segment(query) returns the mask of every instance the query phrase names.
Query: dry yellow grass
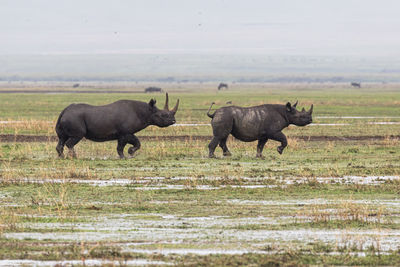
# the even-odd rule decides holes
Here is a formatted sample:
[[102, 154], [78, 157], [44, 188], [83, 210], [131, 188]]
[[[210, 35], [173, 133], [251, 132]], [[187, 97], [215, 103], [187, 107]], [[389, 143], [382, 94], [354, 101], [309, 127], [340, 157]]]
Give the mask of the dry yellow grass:
[[[338, 204], [330, 205], [332, 204], [313, 204], [308, 206], [302, 210], [298, 211], [298, 216], [306, 221], [309, 220], [314, 223], [328, 223], [333, 221], [354, 222], [372, 224], [380, 224], [384, 223], [384, 217], [385, 211], [383, 207], [374, 208], [370, 205], [357, 203], [351, 199], [342, 201]], [[336, 208], [332, 208], [333, 205]]]
[[54, 135], [55, 133], [55, 122], [50, 121], [36, 120], [31, 120], [21, 119], [15, 120], [11, 119], [7, 119], [3, 121], [7, 122], [5, 123], [1, 123], [0, 126], [0, 132], [3, 133], [11, 132], [17, 135], [17, 134], [26, 133], [37, 134]]

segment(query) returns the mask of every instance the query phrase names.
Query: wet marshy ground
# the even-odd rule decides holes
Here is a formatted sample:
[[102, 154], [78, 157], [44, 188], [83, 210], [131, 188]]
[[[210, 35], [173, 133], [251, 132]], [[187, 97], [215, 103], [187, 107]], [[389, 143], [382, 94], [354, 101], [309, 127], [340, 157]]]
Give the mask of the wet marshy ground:
[[[26, 259], [2, 260], [0, 264], [50, 265], [55, 264], [83, 264], [88, 265], [124, 263], [130, 265], [155, 265], [176, 264], [188, 257], [213, 257], [217, 255], [257, 255], [265, 257], [285, 254], [288, 250], [327, 256], [350, 255], [357, 258], [376, 253], [387, 256], [396, 255], [400, 246], [399, 226], [400, 200], [397, 194], [384, 191], [392, 185], [399, 185], [399, 176], [347, 176], [306, 178], [296, 177], [279, 178], [263, 177], [243, 177], [238, 184], [211, 186], [208, 182], [224, 179], [220, 177], [203, 177], [199, 179], [192, 177], [145, 177], [133, 180], [125, 179], [100, 180], [76, 179], [21, 179], [4, 186], [0, 198], [0, 208], [9, 215], [2, 215], [3, 232], [1, 242], [23, 242]], [[85, 261], [69, 259], [40, 262], [37, 257], [46, 250], [37, 248], [51, 247], [55, 257], [61, 257], [56, 251], [61, 247], [79, 247], [81, 243], [86, 247], [74, 256], [84, 257]], [[102, 246], [103, 254], [100, 258], [90, 251]], [[359, 193], [349, 193], [349, 189], [357, 189]], [[112, 250], [114, 256], [103, 259]], [[198, 179], [200, 184], [187, 183]], [[326, 250], [317, 249], [323, 243]], [[21, 197], [21, 192], [27, 195]]]
[[[54, 124], [60, 111], [72, 102], [83, 102], [99, 105], [122, 99], [132, 99], [131, 94], [3, 94], [0, 107], [3, 115], [0, 124], [0, 265], [166, 265], [207, 266], [280, 265], [400, 265], [400, 218], [400, 165], [398, 104], [400, 97], [396, 90], [366, 89], [351, 93], [348, 89], [335, 91], [330, 88], [322, 90], [299, 90], [292, 88], [274, 91], [207, 93], [175, 93], [170, 95], [181, 99], [176, 126], [165, 128], [149, 127], [138, 134], [142, 145], [135, 158], [119, 160], [116, 151], [116, 142], [97, 143], [84, 141], [76, 145], [77, 159], [58, 159], [55, 149], [57, 139], [54, 132]], [[305, 108], [314, 103], [316, 113], [312, 125], [305, 127], [289, 126], [284, 132], [288, 138], [288, 146], [281, 156], [276, 152], [277, 142], [268, 140], [263, 153], [265, 159], [256, 158], [256, 143], [244, 143], [229, 137], [228, 144], [233, 157], [224, 157], [220, 148], [216, 152], [217, 159], [209, 159], [207, 146], [212, 134], [206, 111], [211, 101], [216, 101], [218, 106], [223, 106], [229, 99], [236, 105], [248, 106], [269, 103], [281, 103], [296, 98]], [[136, 93], [135, 98], [146, 101], [152, 96]]]

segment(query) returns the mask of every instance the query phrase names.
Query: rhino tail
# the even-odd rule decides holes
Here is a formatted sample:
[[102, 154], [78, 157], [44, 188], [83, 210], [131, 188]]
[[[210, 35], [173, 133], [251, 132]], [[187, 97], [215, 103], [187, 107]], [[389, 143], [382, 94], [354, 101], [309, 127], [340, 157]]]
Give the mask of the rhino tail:
[[58, 136], [60, 136], [62, 133], [62, 128], [60, 124], [60, 121], [67, 108], [65, 108], [60, 114], [57, 120], [55, 129]]
[[216, 112], [216, 110], [212, 115], [210, 112], [212, 107], [215, 103], [216, 102], [212, 102], [208, 110], [207, 115], [208, 117], [213, 118]]

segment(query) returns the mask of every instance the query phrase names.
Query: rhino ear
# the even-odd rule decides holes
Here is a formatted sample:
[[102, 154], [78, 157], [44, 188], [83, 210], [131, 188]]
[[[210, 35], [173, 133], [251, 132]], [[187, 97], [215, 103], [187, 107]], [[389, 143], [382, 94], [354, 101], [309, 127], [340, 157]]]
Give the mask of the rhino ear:
[[149, 103], [148, 103], [150, 107], [152, 107], [153, 109], [154, 105], [155, 107], [156, 101], [155, 99], [151, 99]]
[[292, 107], [290, 102], [287, 102], [286, 106], [286, 110], [289, 112], [293, 111], [292, 110]]

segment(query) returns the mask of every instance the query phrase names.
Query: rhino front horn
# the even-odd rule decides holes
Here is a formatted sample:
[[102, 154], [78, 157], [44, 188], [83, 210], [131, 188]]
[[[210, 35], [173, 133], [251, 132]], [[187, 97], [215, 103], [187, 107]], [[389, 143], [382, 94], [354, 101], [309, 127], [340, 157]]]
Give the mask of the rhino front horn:
[[166, 93], [166, 99], [165, 103], [164, 110], [169, 110], [168, 101], [169, 103], [168, 93]]

